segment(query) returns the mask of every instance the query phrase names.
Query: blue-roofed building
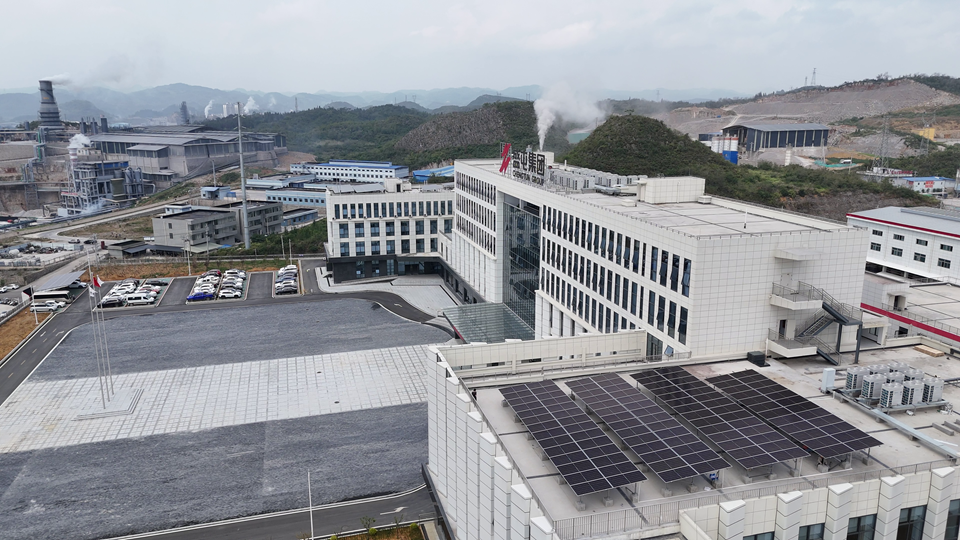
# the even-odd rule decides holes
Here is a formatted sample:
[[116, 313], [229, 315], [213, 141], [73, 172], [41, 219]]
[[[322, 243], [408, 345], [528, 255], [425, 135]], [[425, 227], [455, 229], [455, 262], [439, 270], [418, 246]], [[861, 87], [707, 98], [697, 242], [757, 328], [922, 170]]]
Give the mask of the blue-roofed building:
[[722, 130], [724, 136], [736, 136], [739, 140], [740, 149], [752, 152], [772, 148], [801, 147], [819, 147], [827, 145], [830, 127], [820, 124], [796, 124], [744, 124], [728, 126]]
[[414, 180], [417, 182], [425, 182], [432, 176], [453, 178], [454, 174], [454, 165], [444, 167], [429, 169], [417, 170], [413, 172]]
[[326, 163], [305, 162], [292, 164], [290, 168], [291, 173], [300, 174], [311, 174], [316, 175], [318, 181], [353, 182], [359, 182], [382, 183], [385, 179], [398, 178], [406, 178], [410, 175], [408, 166], [395, 165], [390, 162], [352, 160], [331, 160]]

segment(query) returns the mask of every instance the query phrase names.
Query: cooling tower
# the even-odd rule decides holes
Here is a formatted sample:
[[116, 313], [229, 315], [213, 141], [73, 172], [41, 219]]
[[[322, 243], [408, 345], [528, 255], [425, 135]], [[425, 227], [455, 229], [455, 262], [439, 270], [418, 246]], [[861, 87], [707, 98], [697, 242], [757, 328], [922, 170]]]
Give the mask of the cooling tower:
[[40, 96], [41, 100], [39, 109], [40, 125], [49, 127], [62, 128], [62, 123], [60, 117], [60, 112], [55, 98], [53, 92], [53, 86], [51, 81], [41, 81], [39, 83]]

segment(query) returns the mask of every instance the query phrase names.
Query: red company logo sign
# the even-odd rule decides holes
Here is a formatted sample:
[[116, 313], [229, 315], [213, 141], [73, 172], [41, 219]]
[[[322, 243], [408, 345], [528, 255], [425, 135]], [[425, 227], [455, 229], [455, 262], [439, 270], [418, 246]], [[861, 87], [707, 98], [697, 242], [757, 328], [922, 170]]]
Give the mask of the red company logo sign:
[[503, 146], [501, 154], [501, 158], [502, 160], [499, 172], [502, 173], [506, 172], [510, 165], [511, 159], [511, 144], [506, 142]]

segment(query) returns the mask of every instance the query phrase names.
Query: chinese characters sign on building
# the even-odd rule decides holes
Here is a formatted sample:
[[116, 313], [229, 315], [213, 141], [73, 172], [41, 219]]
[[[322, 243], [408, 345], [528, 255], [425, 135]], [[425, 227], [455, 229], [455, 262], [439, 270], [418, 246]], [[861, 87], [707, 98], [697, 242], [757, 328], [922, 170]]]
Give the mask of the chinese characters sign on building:
[[530, 151], [526, 151], [514, 150], [511, 155], [512, 175], [515, 179], [523, 180], [543, 185], [546, 166], [546, 159], [544, 155]]

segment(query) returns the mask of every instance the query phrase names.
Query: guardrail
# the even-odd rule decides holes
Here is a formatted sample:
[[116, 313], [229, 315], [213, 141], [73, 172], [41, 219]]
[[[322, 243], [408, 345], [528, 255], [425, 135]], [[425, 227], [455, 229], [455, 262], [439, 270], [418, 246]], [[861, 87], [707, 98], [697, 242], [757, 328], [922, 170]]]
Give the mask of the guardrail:
[[644, 505], [633, 508], [558, 520], [553, 523], [556, 534], [563, 540], [574, 540], [582, 538], [620, 534], [632, 531], [657, 528], [667, 525], [678, 524], [681, 510], [710, 506], [733, 500], [755, 499], [793, 491], [808, 491], [825, 488], [834, 484], [863, 482], [889, 476], [915, 474], [954, 465], [952, 459], [935, 461], [897, 467], [887, 467], [855, 473], [833, 473], [765, 482], [761, 485], [723, 489], [695, 494], [676, 500]]
[[[567, 372], [580, 371], [591, 368], [606, 367], [631, 364], [643, 364], [691, 359], [692, 352], [677, 352], [669, 356], [662, 354], [658, 355], [620, 354], [586, 358], [577, 358], [563, 361], [551, 360], [547, 362], [531, 362], [518, 365], [516, 370], [505, 374], [487, 375], [483, 372], [486, 368], [459, 370], [454, 370], [455, 374], [463, 380], [468, 380], [472, 383], [504, 379], [511, 379], [521, 376], [537, 375], [543, 378]], [[493, 367], [490, 371], [502, 371], [504, 367]]]
[[863, 317], [863, 310], [857, 307], [838, 301], [831, 295], [822, 289], [801, 281], [799, 282], [798, 291], [812, 299], [817, 299], [821, 300], [848, 318], [861, 321]]
[[944, 324], [940, 322], [908, 311], [907, 308], [899, 308], [884, 303], [880, 305], [881, 309], [891, 312], [921, 323], [955, 335], [960, 335], [960, 328]]

